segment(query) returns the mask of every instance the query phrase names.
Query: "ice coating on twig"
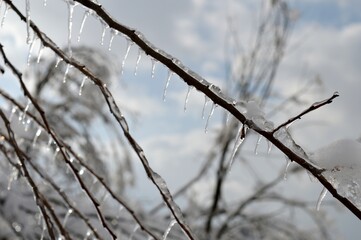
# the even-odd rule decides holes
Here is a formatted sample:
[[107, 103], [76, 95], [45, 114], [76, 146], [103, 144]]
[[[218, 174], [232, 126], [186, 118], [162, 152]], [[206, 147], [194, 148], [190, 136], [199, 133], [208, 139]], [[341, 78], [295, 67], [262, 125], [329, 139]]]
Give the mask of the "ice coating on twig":
[[358, 141], [350, 139], [340, 139], [330, 144], [315, 151], [314, 153], [310, 154], [310, 159], [320, 167], [326, 170], [322, 174], [328, 180], [341, 196], [345, 197], [355, 204], [355, 206], [361, 209], [361, 178], [360, 174], [361, 168], [361, 143]]
[[294, 141], [287, 128], [286, 127], [282, 127], [274, 134], [275, 138], [282, 142], [284, 145], [290, 149], [296, 154], [301, 157], [305, 159], [308, 159], [308, 157], [305, 151]]

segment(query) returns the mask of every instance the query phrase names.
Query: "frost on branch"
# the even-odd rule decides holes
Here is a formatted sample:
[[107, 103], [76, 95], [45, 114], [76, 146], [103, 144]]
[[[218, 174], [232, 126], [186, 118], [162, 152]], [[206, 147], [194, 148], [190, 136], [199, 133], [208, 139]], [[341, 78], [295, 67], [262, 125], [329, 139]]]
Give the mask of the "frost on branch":
[[317, 165], [325, 169], [324, 175], [337, 191], [341, 195], [353, 202], [360, 210], [361, 206], [361, 193], [360, 189], [361, 181], [361, 143], [350, 139], [341, 139], [343, 140], [338, 140], [314, 152], [310, 157]]

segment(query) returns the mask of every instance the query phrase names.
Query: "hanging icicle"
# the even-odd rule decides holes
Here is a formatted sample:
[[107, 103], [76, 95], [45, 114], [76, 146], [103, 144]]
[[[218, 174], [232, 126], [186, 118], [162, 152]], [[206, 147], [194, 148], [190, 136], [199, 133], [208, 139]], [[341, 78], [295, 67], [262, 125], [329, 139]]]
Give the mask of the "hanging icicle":
[[44, 0], [43, 2], [43, 6], [46, 7], [47, 5], [47, 0]]
[[316, 207], [316, 210], [319, 211], [320, 209], [321, 204], [326, 195], [328, 191], [324, 186], [323, 188], [318, 199]]
[[25, 120], [26, 115], [31, 103], [31, 101], [29, 98], [23, 112], [19, 117], [19, 121], [22, 121], [24, 124]]
[[72, 55], [71, 43], [72, 37], [72, 31], [73, 17], [74, 7], [78, 4], [73, 0], [67, 0], [68, 8], [68, 50], [70, 58]]
[[206, 118], [205, 117], [205, 109], [207, 105], [210, 100], [207, 95], [203, 95], [205, 96], [205, 99], [202, 111], [202, 119]]
[[69, 70], [71, 66], [70, 64], [67, 64], [63, 79], [63, 83], [66, 83], [67, 78], [69, 71]]
[[131, 46], [134, 44], [130, 39], [126, 38], [127, 43], [126, 47], [126, 51], [123, 59], [121, 65], [121, 76], [122, 76], [124, 72], [124, 68], [126, 60], [129, 54]]
[[44, 51], [44, 46], [42, 42], [40, 42], [40, 45], [38, 53], [37, 62], [38, 63], [39, 63], [42, 55], [43, 49]]
[[110, 34], [111, 34], [108, 47], [108, 51], [111, 51], [112, 44], [115, 37], [116, 36], [119, 34], [118, 30], [112, 29], [111, 28]]
[[37, 36], [38, 35], [34, 34], [32, 41], [31, 40], [28, 53], [27, 62], [28, 67], [30, 65], [31, 55], [33, 50], [35, 39], [36, 41]]
[[56, 63], [54, 67], [55, 68], [57, 68], [59, 65], [61, 61], [62, 63], [63, 59], [62, 58], [58, 56], [57, 59]]
[[171, 78], [174, 73], [169, 69], [168, 68], [168, 72], [166, 82], [164, 89], [163, 95], [163, 99], [164, 103], [166, 99], [166, 95], [167, 91], [170, 81]]
[[101, 19], [102, 29], [103, 29], [102, 32], [100, 44], [103, 46], [104, 44], [104, 40], [106, 31], [109, 27], [107, 23], [102, 20]]
[[209, 122], [212, 116], [217, 105], [217, 103], [216, 105], [213, 101], [212, 107], [207, 119], [205, 127], [205, 133], [209, 132], [208, 131], [208, 128]]
[[26, 9], [26, 22], [27, 34], [26, 43], [29, 44], [31, 40], [30, 37], [30, 1], [28, 0], [25, 1]]
[[170, 232], [172, 228], [177, 222], [177, 221], [173, 219], [170, 223], [168, 227], [163, 235], [162, 240], [166, 240], [168, 235], [169, 235]]
[[234, 146], [232, 152], [228, 167], [229, 171], [230, 170], [233, 164], [235, 156], [240, 146], [243, 142], [245, 138], [246, 132], [246, 128], [243, 124], [239, 129], [236, 137]]
[[23, 124], [25, 125], [24, 130], [26, 132], [27, 132], [30, 126], [32, 121], [30, 117], [27, 117], [29, 118], [25, 121], [24, 119]]
[[155, 58], [151, 58], [151, 78], [154, 79], [155, 73], [156, 63], [158, 62]]
[[258, 139], [255, 146], [254, 153], [256, 155], [258, 155], [258, 148], [260, 144], [262, 137], [262, 135], [260, 135], [259, 134]]
[[82, 94], [82, 90], [84, 86], [85, 82], [88, 77], [86, 76], [84, 76], [81, 83], [79, 90], [79, 93], [78, 93], [80, 97]]
[[283, 178], [285, 180], [287, 180], [288, 174], [288, 169], [291, 163], [292, 162], [288, 159], [286, 159], [287, 162], [285, 168]]
[[11, 190], [11, 186], [13, 181], [17, 179], [19, 174], [19, 170], [15, 167], [12, 167], [12, 170], [9, 176], [8, 184], [7, 186], [7, 190]]
[[15, 104], [12, 108], [9, 118], [9, 119], [10, 124], [18, 108]]
[[140, 228], [138, 224], [137, 224], [133, 230], [132, 234], [130, 235], [129, 240], [132, 240], [138, 229]]
[[63, 227], [65, 227], [68, 220], [70, 216], [73, 212], [74, 210], [71, 208], [69, 208], [64, 218], [63, 223]]
[[6, 7], [1, 21], [1, 28], [4, 26], [5, 20], [7, 16], [8, 12], [10, 8], [10, 6], [9, 5], [5, 3]]
[[82, 31], [83, 33], [83, 30], [86, 20], [91, 13], [91, 12], [92, 11], [88, 10], [86, 11], [85, 11], [81, 24], [78, 35], [77, 41], [80, 42]]
[[138, 54], [137, 56], [135, 68], [134, 72], [134, 76], [138, 75], [137, 74], [139, 63], [141, 59], [143, 51], [140, 47], [138, 50]]
[[195, 87], [189, 85], [188, 88], [184, 104], [184, 111], [185, 113], [187, 109], [187, 105], [189, 98], [191, 90]]
[[34, 139], [33, 137], [32, 147], [34, 148], [36, 145], [37, 140], [41, 134], [42, 132], [42, 128], [41, 130], [40, 126], [35, 134]]

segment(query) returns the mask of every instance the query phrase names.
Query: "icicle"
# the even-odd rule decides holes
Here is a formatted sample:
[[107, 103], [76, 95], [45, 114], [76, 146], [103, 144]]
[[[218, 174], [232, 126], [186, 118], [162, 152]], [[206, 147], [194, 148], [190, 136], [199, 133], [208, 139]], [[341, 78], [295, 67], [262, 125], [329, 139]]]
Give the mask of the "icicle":
[[156, 59], [152, 58], [151, 59], [151, 65], [152, 63], [151, 72], [151, 78], [154, 79], [155, 73], [155, 69], [157, 61]]
[[172, 228], [177, 222], [177, 221], [173, 219], [170, 223], [164, 234], [162, 238], [162, 240], [166, 240], [166, 239]]
[[41, 135], [42, 129], [41, 130], [40, 126], [35, 134], [32, 144], [32, 147], [35, 147], [36, 146], [36, 142], [39, 136]]
[[205, 96], [205, 99], [202, 111], [202, 119], [206, 118], [205, 117], [205, 109], [210, 99], [209, 99], [207, 95], [203, 95]]
[[135, 68], [134, 72], [134, 76], [138, 75], [137, 74], [137, 72], [140, 60], [141, 60], [143, 50], [140, 48], [138, 50], [138, 54], [137, 56]]
[[185, 113], [187, 109], [187, 105], [189, 98], [189, 96], [191, 91], [194, 87], [189, 85], [188, 88], [188, 89], [185, 100], [184, 105], [184, 111]]
[[47, 145], [47, 148], [45, 149], [50, 150], [50, 147], [53, 141], [52, 137], [51, 136], [50, 134], [49, 137]]
[[132, 240], [136, 232], [139, 228], [139, 227], [138, 223], [133, 230], [132, 234], [130, 235], [129, 240]]
[[109, 41], [108, 50], [111, 51], [112, 44], [114, 39], [117, 34], [118, 36], [118, 31], [113, 29], [111, 29], [110, 34], [111, 32], [111, 36]]
[[270, 153], [272, 149], [272, 144], [269, 140], [268, 142], [267, 140], [268, 146], [267, 154], [271, 154]]
[[291, 163], [292, 162], [288, 159], [285, 160], [287, 161], [286, 166], [284, 172], [283, 179], [286, 180], [287, 180], [287, 175], [288, 169]]
[[36, 41], [36, 34], [34, 34], [33, 39], [30, 44], [28, 55], [27, 60], [27, 64], [28, 66], [30, 65], [31, 55], [33, 50], [35, 39]]
[[9, 177], [7, 188], [7, 190], [11, 190], [11, 186], [13, 181], [17, 179], [19, 173], [17, 168], [15, 167], [13, 167]]
[[44, 47], [41, 41], [40, 44], [40, 45], [38, 53], [37, 62], [38, 63], [39, 63], [42, 55], [43, 49], [44, 51]]
[[123, 60], [121, 64], [121, 76], [123, 75], [125, 63], [127, 58], [129, 54], [130, 49], [133, 44], [133, 42], [129, 39], [127, 37], [127, 45], [125, 54]]
[[9, 118], [9, 122], [11, 122], [13, 118], [13, 115], [14, 117], [16, 110], [17, 112], [18, 107], [15, 105], [14, 105], [11, 111]]
[[61, 57], [57, 57], [57, 60], [55, 65], [54, 68], [57, 68], [59, 66], [60, 62], [64, 61], [63, 60]]
[[72, 32], [73, 16], [74, 8], [76, 4], [75, 3], [73, 0], [67, 0], [68, 8], [68, 47], [69, 55], [72, 56], [71, 42], [72, 36]]
[[210, 112], [206, 122], [205, 129], [205, 133], [209, 132], [208, 131], [209, 120], [210, 120], [214, 112], [216, 106], [217, 106], [213, 101], [213, 104]]
[[104, 43], [104, 40], [106, 31], [109, 27], [106, 22], [102, 21], [101, 22], [101, 23], [103, 27], [101, 38], [101, 43], [100, 43], [103, 47]]
[[104, 205], [103, 204], [106, 200], [109, 195], [108, 192], [105, 192], [100, 201], [99, 200], [100, 205]]
[[260, 134], [259, 136], [254, 150], [255, 155], [258, 155], [258, 147], [261, 141], [262, 137]]
[[[229, 163], [228, 169], [231, 169], [232, 163], [233, 165], [234, 158], [236, 154], [238, 149], [244, 140], [244, 136], [241, 136], [245, 134], [245, 126], [241, 126], [238, 131], [235, 142], [232, 152], [232, 154]], [[243, 134], [242, 132], [243, 130]]]
[[10, 7], [7, 3], [6, 6], [2, 19], [1, 23], [1, 27], [5, 26], [4, 25], [5, 20], [7, 16], [8, 11], [10, 8]]
[[44, 0], [43, 5], [44, 7], [47, 6], [47, 0]]
[[63, 83], [66, 83], [68, 73], [71, 65], [68, 63], [66, 67], [66, 68], [63, 79]]
[[166, 95], [167, 91], [170, 81], [171, 78], [174, 73], [169, 69], [168, 68], [168, 72], [166, 82], [163, 93], [163, 101], [165, 102], [166, 99]]
[[58, 147], [56, 147], [53, 157], [53, 160], [55, 160], [57, 155], [60, 150], [60, 148]]
[[122, 205], [120, 205], [117, 216], [116, 215], [116, 219], [119, 219], [122, 211], [124, 208]]
[[321, 204], [326, 195], [328, 191], [324, 186], [323, 188], [318, 199], [316, 207], [316, 210], [319, 211], [320, 209]]
[[23, 121], [23, 123], [26, 116], [26, 114], [30, 106], [31, 102], [31, 101], [29, 98], [27, 104], [25, 107], [23, 112], [19, 117], [19, 121]]
[[30, 39], [30, 4], [29, 0], [26, 0], [25, 5], [26, 3], [26, 20], [27, 34], [26, 43], [29, 44], [31, 40]]
[[86, 76], [84, 76], [79, 89], [79, 93], [78, 93], [80, 97], [82, 94], [82, 90], [84, 86], [85, 82], [88, 77]]
[[64, 218], [63, 223], [63, 227], [65, 227], [70, 215], [72, 214], [74, 210], [71, 208], [69, 208]]
[[229, 111], [226, 110], [226, 124], [229, 122], [230, 116], [231, 115]]
[[81, 24], [78, 36], [77, 41], [80, 42], [81, 35], [85, 24], [85, 22], [87, 18], [90, 14], [91, 13], [88, 9], [84, 14]]
[[44, 238], [45, 233], [46, 229], [46, 224], [45, 220], [43, 220], [43, 224], [42, 233], [40, 239], [41, 240], [45, 239]]

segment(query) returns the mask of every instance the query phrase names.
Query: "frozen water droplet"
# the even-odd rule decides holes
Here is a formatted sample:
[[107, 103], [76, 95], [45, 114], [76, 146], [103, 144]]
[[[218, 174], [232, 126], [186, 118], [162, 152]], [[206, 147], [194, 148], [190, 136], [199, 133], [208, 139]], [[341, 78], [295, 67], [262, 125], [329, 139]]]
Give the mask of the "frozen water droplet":
[[121, 76], [123, 75], [125, 63], [127, 58], [129, 54], [130, 49], [133, 44], [133, 42], [129, 39], [128, 38], [126, 39], [127, 43], [126, 50], [121, 66]]
[[23, 121], [24, 126], [25, 124], [24, 131], [27, 132], [31, 124], [31, 120], [32, 122], [31, 118], [29, 118], [25, 121]]
[[92, 234], [91, 230], [87, 230], [86, 235], [84, 239], [85, 240], [87, 240]]
[[49, 137], [47, 145], [47, 150], [50, 150], [51, 145], [53, 141], [52, 137], [51, 136], [50, 134]]
[[189, 98], [189, 96], [191, 91], [194, 87], [189, 85], [188, 88], [184, 104], [184, 111], [185, 113], [187, 109], [187, 105]]
[[258, 155], [258, 148], [262, 138], [261, 134], [260, 136], [259, 134], [258, 139], [256, 143], [256, 145], [254, 151], [255, 155]]
[[66, 83], [67, 78], [69, 71], [71, 65], [69, 64], [67, 64], [63, 79], [63, 83]]
[[86, 76], [84, 76], [81, 83], [79, 90], [79, 93], [78, 93], [80, 97], [82, 94], [82, 90], [84, 86], [85, 82], [88, 77]]
[[165, 102], [166, 99], [166, 95], [167, 91], [170, 81], [171, 78], [174, 73], [169, 69], [168, 68], [168, 72], [166, 82], [163, 93], [163, 101]]
[[28, 99], [27, 104], [24, 109], [23, 113], [19, 116], [19, 121], [23, 121], [21, 120], [25, 121], [25, 119], [26, 115], [31, 103], [31, 101], [32, 100]]
[[102, 21], [101, 20], [102, 28], [103, 28], [101, 38], [101, 45], [104, 45], [104, 40], [106, 31], [109, 27], [106, 22]]
[[35, 134], [32, 144], [33, 148], [34, 147], [36, 146], [36, 142], [39, 136], [41, 135], [42, 129], [41, 130], [40, 126]]
[[170, 232], [172, 228], [177, 222], [176, 220], [172, 220], [169, 225], [164, 234], [162, 238], [162, 240], [166, 240], [168, 235]]
[[110, 52], [111, 50], [112, 44], [115, 37], [116, 36], [117, 36], [119, 32], [117, 30], [111, 29], [110, 33], [111, 35], [109, 42], [108, 49]]
[[7, 16], [8, 10], [9, 12], [10, 6], [7, 4], [5, 4], [6, 6], [2, 19], [1, 23], [1, 27], [3, 27], [5, 22], [5, 20]]
[[84, 14], [81, 24], [79, 31], [79, 32], [78, 36], [77, 41], [80, 42], [81, 35], [85, 24], [85, 22], [87, 18], [90, 14], [91, 13], [90, 10], [87, 10]]
[[325, 187], [324, 187], [321, 192], [317, 202], [316, 209], [318, 212], [320, 209], [320, 207], [322, 202], [326, 195], [328, 191]]
[[151, 78], [154, 79], [155, 73], [156, 63], [159, 61], [155, 60], [157, 59], [151, 58], [151, 65], [152, 63], [151, 72]]
[[42, 53], [44, 49], [44, 47], [42, 43], [40, 43], [39, 51], [38, 52], [37, 63], [39, 63], [42, 55]]
[[16, 112], [18, 108], [16, 105], [14, 105], [11, 111], [9, 118], [9, 122], [11, 122], [14, 116], [14, 115]]
[[72, 214], [74, 210], [70, 208], [69, 208], [64, 218], [63, 223], [63, 227], [65, 227], [70, 215]]
[[205, 133], [206, 133], [208, 132], [208, 128], [209, 122], [214, 112], [216, 106], [217, 106], [213, 101], [212, 107], [207, 119], [205, 127]]
[[29, 44], [31, 40], [30, 37], [30, 1], [28, 0], [26, 0], [25, 4], [26, 6], [26, 20], [27, 34], [26, 43]]
[[238, 131], [235, 142], [232, 152], [232, 154], [229, 163], [228, 169], [231, 169], [231, 167], [233, 163], [235, 156], [237, 152], [237, 151], [244, 140], [245, 130], [245, 126], [241, 126]]
[[82, 166], [79, 171], [78, 173], [80, 176], [84, 174], [85, 170], [85, 167]]
[[137, 70], [138, 70], [139, 63], [141, 59], [143, 51], [140, 47], [138, 50], [138, 54], [137, 56], [135, 68], [134, 72], [134, 76], [138, 75], [137, 74]]
[[287, 161], [286, 166], [284, 172], [283, 179], [286, 180], [287, 180], [288, 169], [291, 163], [292, 162], [288, 159], [285, 160]]
[[11, 188], [12, 182], [18, 178], [18, 173], [19, 175], [18, 169], [16, 167], [12, 167], [12, 170], [9, 177], [7, 188], [7, 190], [11, 190]]
[[27, 63], [28, 67], [30, 65], [31, 55], [34, 47], [34, 43], [36, 39], [36, 34], [34, 34], [32, 41], [30, 43], [28, 55], [27, 59]]
[[205, 96], [205, 99], [202, 111], [202, 119], [206, 118], [205, 117], [205, 109], [210, 99], [209, 99], [207, 95], [203, 95]]

